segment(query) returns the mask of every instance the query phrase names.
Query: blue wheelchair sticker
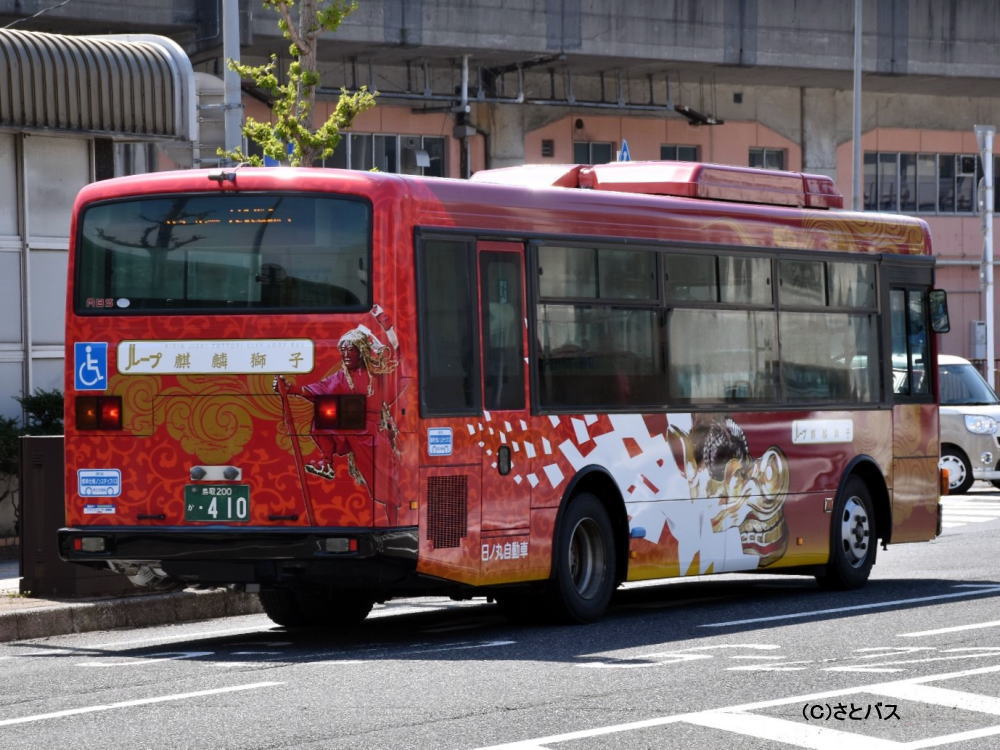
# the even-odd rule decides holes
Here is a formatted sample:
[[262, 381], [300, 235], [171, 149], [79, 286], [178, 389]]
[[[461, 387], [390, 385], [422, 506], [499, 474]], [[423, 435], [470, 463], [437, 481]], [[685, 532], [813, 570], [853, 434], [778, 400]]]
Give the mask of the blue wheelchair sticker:
[[108, 370], [107, 350], [108, 346], [107, 342], [74, 342], [74, 386], [77, 391], [96, 390], [106, 390], [108, 386], [107, 374]]

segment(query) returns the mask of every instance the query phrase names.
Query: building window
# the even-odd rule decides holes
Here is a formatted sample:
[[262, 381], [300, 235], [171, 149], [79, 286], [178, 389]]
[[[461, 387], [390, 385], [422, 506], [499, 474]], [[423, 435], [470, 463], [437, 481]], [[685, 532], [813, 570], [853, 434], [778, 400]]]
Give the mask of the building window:
[[866, 152], [864, 158], [864, 206], [866, 210], [914, 213], [970, 214], [976, 212], [978, 183], [982, 173], [980, 161], [975, 154], [933, 154], [886, 152]]
[[114, 144], [115, 175], [124, 176], [152, 172], [156, 171], [156, 152], [154, 144], [139, 142], [120, 142]]
[[601, 142], [575, 141], [573, 145], [574, 151], [574, 162], [578, 164], [599, 164], [608, 163], [614, 160], [615, 149], [613, 143], [609, 142]]
[[437, 136], [345, 133], [333, 154], [317, 166], [363, 170], [377, 169], [384, 172], [443, 177], [445, 173], [445, 137]]
[[781, 170], [785, 169], [785, 151], [781, 149], [757, 147], [753, 147], [749, 149], [749, 167]]
[[690, 161], [695, 162], [700, 161], [697, 146], [679, 145], [661, 145], [660, 150], [660, 159], [666, 161]]

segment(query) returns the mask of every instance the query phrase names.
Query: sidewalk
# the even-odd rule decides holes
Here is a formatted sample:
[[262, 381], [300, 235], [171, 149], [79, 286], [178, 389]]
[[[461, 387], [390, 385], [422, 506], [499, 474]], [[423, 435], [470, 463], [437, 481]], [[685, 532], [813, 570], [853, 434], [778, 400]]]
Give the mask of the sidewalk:
[[187, 621], [257, 613], [262, 611], [256, 596], [219, 590], [200, 591], [190, 590], [167, 594], [142, 594], [130, 597], [98, 598], [74, 600], [38, 598], [19, 593], [20, 575], [18, 559], [0, 559], [0, 642], [39, 638], [63, 634], [119, 628], [136, 628]]

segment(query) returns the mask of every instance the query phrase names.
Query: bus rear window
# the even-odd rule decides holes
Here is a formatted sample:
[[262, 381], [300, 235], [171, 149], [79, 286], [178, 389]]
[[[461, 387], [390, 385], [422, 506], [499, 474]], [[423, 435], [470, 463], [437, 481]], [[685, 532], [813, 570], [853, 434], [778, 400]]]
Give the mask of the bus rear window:
[[78, 245], [75, 303], [77, 312], [106, 314], [161, 311], [228, 312], [266, 310], [355, 310], [370, 307], [370, 208], [366, 202], [336, 197], [270, 194], [212, 195], [158, 197], [103, 203], [88, 207], [82, 217]]

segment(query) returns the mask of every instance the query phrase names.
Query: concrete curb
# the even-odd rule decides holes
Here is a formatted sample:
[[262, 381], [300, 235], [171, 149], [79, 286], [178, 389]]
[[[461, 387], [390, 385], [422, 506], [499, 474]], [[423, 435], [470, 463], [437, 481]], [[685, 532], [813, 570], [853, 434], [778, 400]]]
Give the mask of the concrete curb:
[[257, 595], [218, 590], [198, 591], [191, 590], [168, 594], [143, 595], [131, 597], [68, 603], [63, 602], [0, 613], [0, 642], [40, 638], [57, 635], [120, 628], [134, 628], [213, 618], [262, 613]]

